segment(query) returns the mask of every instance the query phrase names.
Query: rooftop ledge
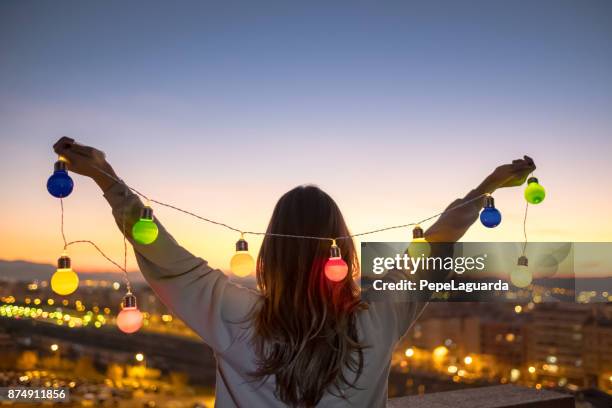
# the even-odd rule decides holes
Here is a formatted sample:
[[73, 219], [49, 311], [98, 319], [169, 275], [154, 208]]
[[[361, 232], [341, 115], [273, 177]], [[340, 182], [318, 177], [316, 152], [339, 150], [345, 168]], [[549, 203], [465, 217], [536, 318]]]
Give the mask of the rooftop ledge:
[[575, 404], [573, 396], [546, 390], [539, 390], [511, 385], [494, 386], [468, 389], [397, 398], [389, 400], [388, 408], [515, 408], [574, 408]]

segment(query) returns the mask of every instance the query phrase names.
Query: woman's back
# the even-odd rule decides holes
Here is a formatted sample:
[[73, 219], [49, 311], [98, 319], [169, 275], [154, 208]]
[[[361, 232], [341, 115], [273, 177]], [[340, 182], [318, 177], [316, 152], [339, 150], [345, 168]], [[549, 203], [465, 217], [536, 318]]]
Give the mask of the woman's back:
[[[260, 378], [255, 374], [260, 366], [261, 354], [258, 344], [261, 339], [257, 332], [256, 317], [265, 303], [263, 294], [232, 283], [220, 270], [211, 268], [205, 260], [194, 256], [182, 247], [159, 225], [158, 239], [150, 245], [142, 245], [132, 242], [140, 269], [149, 284], [165, 304], [184, 321], [214, 350], [217, 360], [216, 404], [222, 407], [264, 407], [287, 406], [278, 397], [278, 385], [274, 373]], [[353, 321], [359, 343], [363, 346], [360, 370], [352, 370], [344, 366], [340, 366], [349, 384], [341, 384], [339, 390], [332, 386], [327, 386], [316, 405], [333, 407], [338, 406], [374, 407], [385, 406], [387, 395], [387, 384], [392, 350], [397, 341], [415, 319], [423, 305], [419, 303], [379, 302], [355, 309]], [[140, 200], [124, 185], [117, 183], [104, 193], [111, 206], [117, 223], [122, 226], [124, 214], [134, 220], [142, 207]], [[299, 388], [306, 375], [316, 379], [318, 372], [303, 372], [298, 370], [293, 380]], [[299, 319], [304, 312], [287, 307], [280, 312], [293, 319]], [[264, 350], [269, 344], [264, 342]]]
[[[392, 353], [398, 340], [397, 331], [409, 326], [409, 321], [399, 325], [397, 312], [391, 309], [392, 305], [383, 302], [370, 304], [368, 308], [357, 312], [356, 319], [360, 341], [367, 346], [364, 350], [364, 368], [354, 386], [343, 389], [346, 399], [340, 398], [331, 392], [326, 392], [318, 405], [326, 407], [385, 407], [387, 399], [387, 384]], [[256, 354], [252, 344], [253, 329], [245, 328], [243, 333], [224, 353], [217, 353], [217, 365], [216, 400], [219, 407], [286, 407], [275, 395], [276, 384], [273, 375], [263, 382], [253, 381], [252, 374], [257, 368]], [[406, 309], [406, 318], [410, 315], [417, 316], [422, 304], [413, 303], [403, 305]], [[253, 294], [251, 298], [253, 302], [258, 302], [257, 295]], [[356, 374], [347, 371], [348, 376]]]

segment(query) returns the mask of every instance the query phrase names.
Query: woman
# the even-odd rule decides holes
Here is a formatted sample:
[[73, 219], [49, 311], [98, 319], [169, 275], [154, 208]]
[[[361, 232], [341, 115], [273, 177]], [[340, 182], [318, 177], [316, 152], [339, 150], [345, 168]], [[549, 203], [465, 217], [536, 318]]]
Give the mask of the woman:
[[[352, 276], [359, 272], [353, 240], [340, 240], [338, 244], [351, 273], [343, 282], [331, 283], [323, 277], [323, 263], [329, 255], [330, 242], [317, 240], [265, 237], [257, 261], [258, 292], [233, 284], [222, 272], [182, 248], [160, 224], [160, 233], [153, 245], [139, 245], [128, 236], [134, 248], [138, 264], [144, 276], [161, 300], [214, 350], [217, 361], [216, 404], [222, 407], [278, 407], [282, 406], [369, 407], [385, 407], [387, 398], [387, 380], [392, 352], [396, 344], [422, 311], [424, 303], [383, 301], [367, 304], [362, 303]], [[333, 237], [350, 235], [337, 204], [325, 193], [315, 186], [300, 186], [286, 193], [277, 203], [268, 227], [269, 233]], [[125, 217], [126, 231], [130, 231], [142, 208], [142, 203], [119, 179], [101, 151], [75, 143], [72, 139], [63, 137], [54, 146], [55, 152], [69, 160], [69, 170], [92, 178], [102, 190], [120, 227]], [[451, 206], [475, 200], [443, 216], [425, 233], [429, 241], [456, 242], [478, 217], [483, 200], [474, 198], [501, 188], [521, 185], [535, 168], [533, 161], [526, 157], [511, 164], [500, 166], [475, 189]]]

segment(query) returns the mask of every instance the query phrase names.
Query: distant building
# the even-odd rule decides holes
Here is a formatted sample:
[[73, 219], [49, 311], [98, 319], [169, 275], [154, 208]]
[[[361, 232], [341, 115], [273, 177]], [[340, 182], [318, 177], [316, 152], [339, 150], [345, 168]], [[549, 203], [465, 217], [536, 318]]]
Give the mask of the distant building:
[[531, 315], [531, 321], [528, 328], [527, 357], [527, 363], [536, 368], [539, 377], [549, 385], [569, 383], [579, 386], [584, 386], [584, 379], [583, 354], [585, 349], [584, 334], [584, 327], [592, 312], [593, 306], [573, 303], [546, 303], [536, 305]]
[[612, 392], [612, 305], [606, 305], [598, 309], [596, 314], [585, 323], [584, 330], [584, 352], [583, 363], [586, 380], [586, 386], [598, 388], [608, 392]]

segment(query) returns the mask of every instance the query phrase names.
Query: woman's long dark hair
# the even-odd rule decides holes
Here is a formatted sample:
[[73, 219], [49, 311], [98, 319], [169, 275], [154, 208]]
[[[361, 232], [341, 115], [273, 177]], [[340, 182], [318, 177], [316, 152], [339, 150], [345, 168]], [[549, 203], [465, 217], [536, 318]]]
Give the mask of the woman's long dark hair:
[[[349, 275], [341, 282], [330, 282], [324, 275], [324, 265], [329, 256], [331, 242], [324, 240], [285, 238], [265, 236], [257, 261], [257, 283], [263, 295], [263, 303], [254, 316], [256, 346], [258, 361], [255, 377], [262, 379], [271, 375], [275, 376], [277, 398], [290, 406], [309, 407], [316, 405], [327, 391], [343, 397], [343, 388], [354, 386], [363, 368], [363, 347], [357, 337], [355, 312], [362, 307], [357, 286], [352, 278], [359, 266], [353, 240], [347, 239], [337, 241], [343, 257], [349, 267]], [[331, 197], [317, 187], [308, 185], [295, 188], [281, 197], [275, 208], [266, 232], [323, 237], [336, 237], [350, 235], [338, 206]]]

